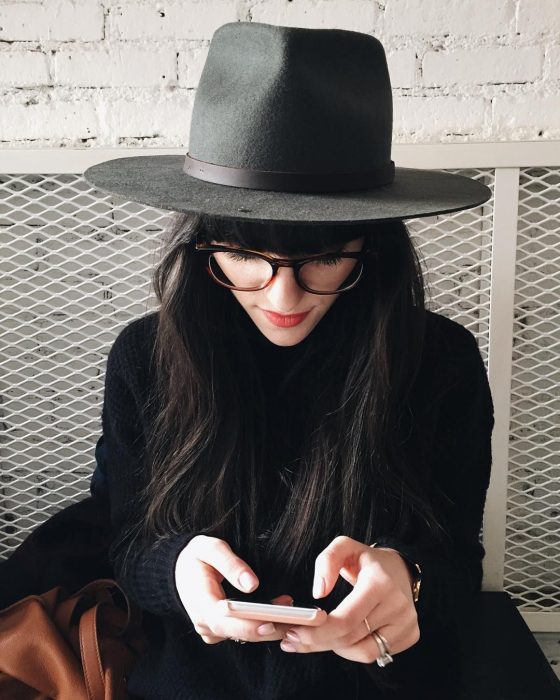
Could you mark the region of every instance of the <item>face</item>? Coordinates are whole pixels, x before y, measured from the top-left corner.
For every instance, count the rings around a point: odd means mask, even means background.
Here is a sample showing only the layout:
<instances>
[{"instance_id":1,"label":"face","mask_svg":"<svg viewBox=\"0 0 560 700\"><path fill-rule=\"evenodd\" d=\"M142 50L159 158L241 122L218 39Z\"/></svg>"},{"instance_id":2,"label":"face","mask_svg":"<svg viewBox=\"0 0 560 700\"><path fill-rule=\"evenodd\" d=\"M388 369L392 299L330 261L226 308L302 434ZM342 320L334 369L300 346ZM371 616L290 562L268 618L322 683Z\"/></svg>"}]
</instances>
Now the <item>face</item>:
<instances>
[{"instance_id":1,"label":"face","mask_svg":"<svg viewBox=\"0 0 560 700\"><path fill-rule=\"evenodd\" d=\"M280 267L270 285L264 289L256 291L243 291L229 290L234 296L264 336L271 342L279 346L293 346L305 339L320 321L341 294L323 295L313 294L302 289L296 282L294 271L287 267ZM364 236L328 250L342 252L354 252L363 249ZM306 314L301 320L297 319L281 318L287 315L295 316L299 314ZM284 257L266 251L261 251L273 257ZM295 321L295 325L287 325Z\"/></svg>"}]
</instances>

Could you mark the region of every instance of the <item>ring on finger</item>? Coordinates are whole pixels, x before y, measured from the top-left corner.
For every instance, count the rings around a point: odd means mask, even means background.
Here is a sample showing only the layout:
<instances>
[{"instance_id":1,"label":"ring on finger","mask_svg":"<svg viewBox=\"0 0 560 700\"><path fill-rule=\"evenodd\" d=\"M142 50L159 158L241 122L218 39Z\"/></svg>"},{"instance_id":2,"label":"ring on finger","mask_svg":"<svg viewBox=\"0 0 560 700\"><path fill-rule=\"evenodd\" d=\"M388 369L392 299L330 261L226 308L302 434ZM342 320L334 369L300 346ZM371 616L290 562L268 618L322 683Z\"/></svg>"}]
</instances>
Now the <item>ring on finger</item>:
<instances>
[{"instance_id":1,"label":"ring on finger","mask_svg":"<svg viewBox=\"0 0 560 700\"><path fill-rule=\"evenodd\" d=\"M227 638L231 641L233 641L237 643L244 644L246 643L246 640L237 639L233 638Z\"/></svg>"},{"instance_id":2,"label":"ring on finger","mask_svg":"<svg viewBox=\"0 0 560 700\"><path fill-rule=\"evenodd\" d=\"M376 660L379 667L384 667L393 662L393 658L389 652L388 646L384 637L381 636L377 631L373 631L371 634L377 642L380 652L380 656Z\"/></svg>"},{"instance_id":3,"label":"ring on finger","mask_svg":"<svg viewBox=\"0 0 560 700\"><path fill-rule=\"evenodd\" d=\"M368 632L375 640L378 646L381 655L376 659L377 663L380 667L384 667L394 660L390 653L388 642L378 631L372 631L366 617L363 621L366 625Z\"/></svg>"}]
</instances>

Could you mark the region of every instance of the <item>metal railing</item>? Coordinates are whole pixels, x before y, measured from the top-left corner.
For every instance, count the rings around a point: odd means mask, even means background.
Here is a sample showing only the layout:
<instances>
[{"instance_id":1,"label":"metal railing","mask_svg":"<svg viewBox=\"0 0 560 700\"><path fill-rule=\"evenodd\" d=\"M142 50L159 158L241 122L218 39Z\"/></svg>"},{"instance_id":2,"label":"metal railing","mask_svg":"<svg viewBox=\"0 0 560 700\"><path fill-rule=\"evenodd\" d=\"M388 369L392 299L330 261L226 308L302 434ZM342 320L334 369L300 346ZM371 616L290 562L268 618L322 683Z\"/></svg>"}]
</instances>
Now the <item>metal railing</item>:
<instances>
[{"instance_id":1,"label":"metal railing","mask_svg":"<svg viewBox=\"0 0 560 700\"><path fill-rule=\"evenodd\" d=\"M81 175L86 167L107 158L145 154L147 149L77 150L0 150L0 242L2 275L0 333L0 558L7 557L32 529L62 507L87 495L94 462L94 445L99 434L105 360L112 342L125 323L155 308L149 278L159 237L170 214L92 190ZM394 145L392 158L398 166L444 169L477 178L492 188L492 198L481 207L459 213L406 221L421 255L430 294L428 306L468 327L477 339L488 370L495 408L492 475L483 528L485 589L509 591L533 631L560 630L560 544L558 536L560 452L560 143ZM178 149L149 149L149 154L177 154Z\"/></svg>"}]
</instances>

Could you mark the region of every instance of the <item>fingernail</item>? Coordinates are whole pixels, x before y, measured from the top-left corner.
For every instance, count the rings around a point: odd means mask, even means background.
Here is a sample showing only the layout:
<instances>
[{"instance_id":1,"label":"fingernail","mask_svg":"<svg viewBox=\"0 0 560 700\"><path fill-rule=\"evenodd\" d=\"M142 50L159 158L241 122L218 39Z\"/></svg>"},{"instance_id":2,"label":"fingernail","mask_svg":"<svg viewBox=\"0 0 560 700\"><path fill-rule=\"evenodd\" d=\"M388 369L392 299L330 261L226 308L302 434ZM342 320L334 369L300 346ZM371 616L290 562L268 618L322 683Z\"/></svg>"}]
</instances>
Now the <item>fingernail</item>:
<instances>
[{"instance_id":1,"label":"fingernail","mask_svg":"<svg viewBox=\"0 0 560 700\"><path fill-rule=\"evenodd\" d=\"M268 635L274 633L276 628L275 628L274 624L270 623L269 623L261 625L257 629L257 631L259 635Z\"/></svg>"},{"instance_id":2,"label":"fingernail","mask_svg":"<svg viewBox=\"0 0 560 700\"><path fill-rule=\"evenodd\" d=\"M292 630L288 630L286 633L286 637L291 641L297 643L301 640L300 639L296 632Z\"/></svg>"},{"instance_id":3,"label":"fingernail","mask_svg":"<svg viewBox=\"0 0 560 700\"><path fill-rule=\"evenodd\" d=\"M325 588L325 583L324 579L321 577L314 581L313 590L313 597L317 598L322 596Z\"/></svg>"},{"instance_id":4,"label":"fingernail","mask_svg":"<svg viewBox=\"0 0 560 700\"><path fill-rule=\"evenodd\" d=\"M280 645L283 650L287 652L294 652L296 651L295 647L291 644L285 641L282 641Z\"/></svg>"},{"instance_id":5,"label":"fingernail","mask_svg":"<svg viewBox=\"0 0 560 700\"><path fill-rule=\"evenodd\" d=\"M243 589L249 590L254 586L255 581L253 576L247 572L243 572L239 578L239 582Z\"/></svg>"}]
</instances>

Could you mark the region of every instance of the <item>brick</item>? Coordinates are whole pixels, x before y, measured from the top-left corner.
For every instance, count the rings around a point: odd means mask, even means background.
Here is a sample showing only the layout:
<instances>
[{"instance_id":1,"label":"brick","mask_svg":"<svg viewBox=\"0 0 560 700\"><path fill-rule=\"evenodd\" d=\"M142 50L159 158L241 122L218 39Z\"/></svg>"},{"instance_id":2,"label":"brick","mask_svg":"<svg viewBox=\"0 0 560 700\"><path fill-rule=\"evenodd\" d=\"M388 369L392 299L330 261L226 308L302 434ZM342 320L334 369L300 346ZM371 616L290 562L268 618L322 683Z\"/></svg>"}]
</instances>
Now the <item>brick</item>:
<instances>
[{"instance_id":1,"label":"brick","mask_svg":"<svg viewBox=\"0 0 560 700\"><path fill-rule=\"evenodd\" d=\"M298 0L291 2L284 0L273 1L267 0L261 1L251 6L251 15L252 21L288 26L316 28L337 28L371 34L376 26L379 13L376 3L369 0L327 0L320 2L313 0Z\"/></svg>"},{"instance_id":2,"label":"brick","mask_svg":"<svg viewBox=\"0 0 560 700\"><path fill-rule=\"evenodd\" d=\"M33 3L13 3L0 5L0 40L13 41L31 41L46 40L69 41L77 40L86 41L95 41L103 38L103 8L96 2L82 0L76 3L67 1L55 2L48 0L45 4Z\"/></svg>"},{"instance_id":3,"label":"brick","mask_svg":"<svg viewBox=\"0 0 560 700\"><path fill-rule=\"evenodd\" d=\"M175 50L168 48L162 48L158 50L133 47L114 46L109 49L79 49L73 50L63 49L54 56L55 76L56 82L61 85L93 87L118 86L161 86L175 80L176 68Z\"/></svg>"},{"instance_id":4,"label":"brick","mask_svg":"<svg viewBox=\"0 0 560 700\"><path fill-rule=\"evenodd\" d=\"M464 135L479 132L482 128L484 121L486 107L485 100L481 98L433 97L402 97L396 96L393 100L394 114L393 129L394 135L401 134L413 134L419 137L433 137L437 138L449 135Z\"/></svg>"},{"instance_id":5,"label":"brick","mask_svg":"<svg viewBox=\"0 0 560 700\"><path fill-rule=\"evenodd\" d=\"M99 105L99 111L102 122L102 132L111 135L114 144L121 138L149 137L164 137L169 146L184 146L186 151L194 96L192 92L178 96L176 91L172 99L161 98L155 105L153 100L140 99L130 100L110 98L106 95Z\"/></svg>"},{"instance_id":6,"label":"brick","mask_svg":"<svg viewBox=\"0 0 560 700\"><path fill-rule=\"evenodd\" d=\"M548 78L554 80L560 80L560 46L552 46L547 52L546 62L548 67Z\"/></svg>"},{"instance_id":7,"label":"brick","mask_svg":"<svg viewBox=\"0 0 560 700\"><path fill-rule=\"evenodd\" d=\"M522 137L538 137L540 132L546 133L555 132L555 139L560 135L560 95L556 94L539 98L531 94L520 96L499 96L493 99L493 129L498 132L511 134L516 133Z\"/></svg>"},{"instance_id":8,"label":"brick","mask_svg":"<svg viewBox=\"0 0 560 700\"><path fill-rule=\"evenodd\" d=\"M438 86L456 84L461 85L495 83L529 82L538 78L542 70L542 51L540 47L531 46L527 47L485 48L440 52L429 52L425 55L422 63L423 75L422 83L427 86Z\"/></svg>"},{"instance_id":9,"label":"brick","mask_svg":"<svg viewBox=\"0 0 560 700\"><path fill-rule=\"evenodd\" d=\"M446 0L388 0L384 17L384 33L388 35L433 36L452 34L463 36L482 36L507 34L514 21L514 6L511 0Z\"/></svg>"},{"instance_id":10,"label":"brick","mask_svg":"<svg viewBox=\"0 0 560 700\"><path fill-rule=\"evenodd\" d=\"M531 34L552 33L556 35L560 32L560 5L558 0L529 0L520 0L518 14L516 31L522 34L531 33Z\"/></svg>"},{"instance_id":11,"label":"brick","mask_svg":"<svg viewBox=\"0 0 560 700\"><path fill-rule=\"evenodd\" d=\"M90 138L96 134L98 124L94 107L87 101L79 102L75 100L69 103L55 103L39 104L26 106L6 103L0 104L0 132L3 140L14 141L30 139L40 140L59 139L73 139Z\"/></svg>"},{"instance_id":12,"label":"brick","mask_svg":"<svg viewBox=\"0 0 560 700\"><path fill-rule=\"evenodd\" d=\"M387 60L391 83L392 87L403 87L401 88L411 87L415 84L416 68L416 52L413 50L404 50L402 51L397 51L387 54Z\"/></svg>"},{"instance_id":13,"label":"brick","mask_svg":"<svg viewBox=\"0 0 560 700\"><path fill-rule=\"evenodd\" d=\"M49 84L50 80L46 54L38 51L0 51L0 85L18 87L31 87Z\"/></svg>"},{"instance_id":14,"label":"brick","mask_svg":"<svg viewBox=\"0 0 560 700\"><path fill-rule=\"evenodd\" d=\"M180 51L178 55L178 85L182 87L193 88L197 88L201 73L208 54L209 44L193 43L184 51Z\"/></svg>"},{"instance_id":15,"label":"brick","mask_svg":"<svg viewBox=\"0 0 560 700\"><path fill-rule=\"evenodd\" d=\"M113 39L137 40L149 38L154 39L210 39L217 28L223 24L241 19L240 0L185 0L185 2L172 2L160 3L157 8L151 3L138 2L111 7L106 20L107 36Z\"/></svg>"}]
</instances>

